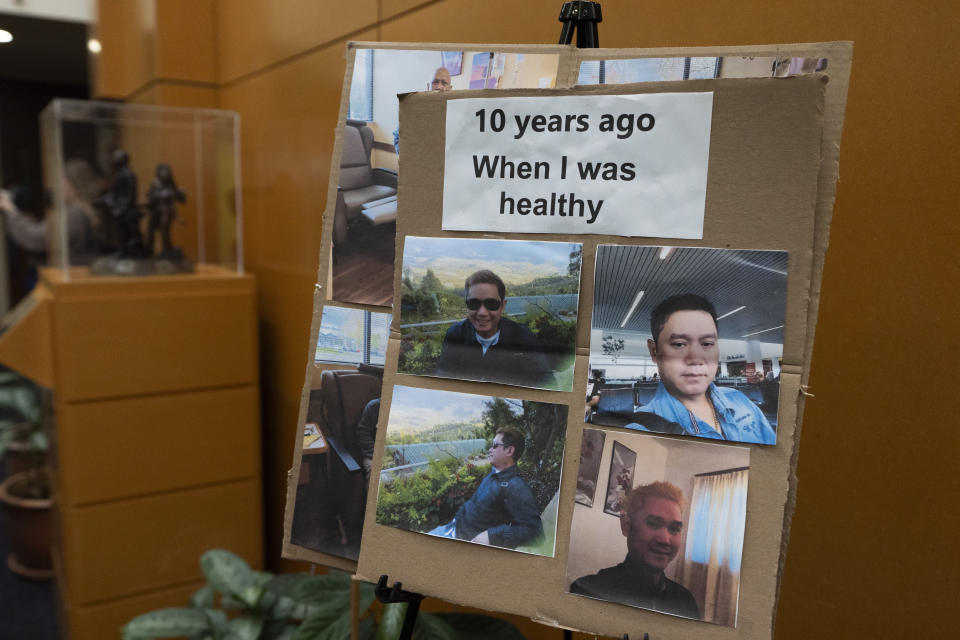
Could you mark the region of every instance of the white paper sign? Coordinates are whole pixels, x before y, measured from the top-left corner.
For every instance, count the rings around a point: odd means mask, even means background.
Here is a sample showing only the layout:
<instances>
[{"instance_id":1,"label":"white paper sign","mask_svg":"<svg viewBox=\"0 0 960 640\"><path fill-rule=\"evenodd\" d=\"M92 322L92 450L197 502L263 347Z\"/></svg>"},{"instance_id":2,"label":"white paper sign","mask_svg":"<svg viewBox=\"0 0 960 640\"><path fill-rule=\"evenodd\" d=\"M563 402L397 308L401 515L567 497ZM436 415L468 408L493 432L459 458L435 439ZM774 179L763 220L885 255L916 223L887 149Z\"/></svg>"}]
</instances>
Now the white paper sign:
<instances>
[{"instance_id":1,"label":"white paper sign","mask_svg":"<svg viewBox=\"0 0 960 640\"><path fill-rule=\"evenodd\" d=\"M666 93L630 95L454 99L447 101L443 217L443 230L574 234L579 233L676 238L702 238L713 99L713 93Z\"/></svg>"}]
</instances>

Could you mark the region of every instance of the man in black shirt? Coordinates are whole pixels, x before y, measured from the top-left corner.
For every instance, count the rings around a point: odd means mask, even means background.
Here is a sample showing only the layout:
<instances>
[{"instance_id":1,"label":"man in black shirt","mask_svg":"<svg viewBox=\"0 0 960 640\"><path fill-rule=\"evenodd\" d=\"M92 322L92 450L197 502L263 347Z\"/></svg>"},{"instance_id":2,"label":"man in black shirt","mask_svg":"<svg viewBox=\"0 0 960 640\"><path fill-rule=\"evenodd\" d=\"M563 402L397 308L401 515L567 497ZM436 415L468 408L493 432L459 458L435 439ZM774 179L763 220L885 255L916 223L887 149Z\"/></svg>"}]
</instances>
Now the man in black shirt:
<instances>
[{"instance_id":1,"label":"man in black shirt","mask_svg":"<svg viewBox=\"0 0 960 640\"><path fill-rule=\"evenodd\" d=\"M365 407L358 422L356 431L357 435L357 441L360 447L362 455L362 464L364 471L366 485L369 485L373 457L376 437L376 430L379 417L380 402L380 398L373 398Z\"/></svg>"},{"instance_id":2,"label":"man in black shirt","mask_svg":"<svg viewBox=\"0 0 960 640\"><path fill-rule=\"evenodd\" d=\"M627 541L628 552L624 561L616 566L603 569L595 574L579 578L570 585L570 593L695 619L701 619L701 613L694 597L685 587L667 578L663 572L679 551L682 526L681 515L682 491L674 485L660 481L634 488L627 498L625 510L621 514L621 530Z\"/></svg>"},{"instance_id":3,"label":"man in black shirt","mask_svg":"<svg viewBox=\"0 0 960 640\"><path fill-rule=\"evenodd\" d=\"M539 341L529 329L503 316L505 300L505 285L497 275L487 269L470 274L465 283L467 318L450 327L444 338L435 374L442 377L495 382L536 388L551 387L553 377Z\"/></svg>"}]
</instances>

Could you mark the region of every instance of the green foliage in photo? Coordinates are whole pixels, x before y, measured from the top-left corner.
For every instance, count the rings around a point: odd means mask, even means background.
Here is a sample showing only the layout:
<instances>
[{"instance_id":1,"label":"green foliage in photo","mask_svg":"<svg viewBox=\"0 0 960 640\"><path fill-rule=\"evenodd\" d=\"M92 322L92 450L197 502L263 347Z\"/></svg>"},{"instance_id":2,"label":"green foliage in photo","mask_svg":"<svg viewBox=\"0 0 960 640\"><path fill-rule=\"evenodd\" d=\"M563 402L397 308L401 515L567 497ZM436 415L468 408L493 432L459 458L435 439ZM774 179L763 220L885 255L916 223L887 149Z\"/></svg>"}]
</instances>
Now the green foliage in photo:
<instances>
[{"instance_id":1,"label":"green foliage in photo","mask_svg":"<svg viewBox=\"0 0 960 640\"><path fill-rule=\"evenodd\" d=\"M485 475L490 471L489 463L447 458L431 461L423 470L381 482L377 505L376 523L414 531L425 532L452 520L456 512L474 493ZM509 427L524 433L526 449L518 464L518 473L527 483L533 493L539 511L543 512L559 489L567 415L567 407L560 405L500 398L492 398L485 403L479 435L491 443L498 429Z\"/></svg>"},{"instance_id":2,"label":"green foliage in photo","mask_svg":"<svg viewBox=\"0 0 960 640\"><path fill-rule=\"evenodd\" d=\"M388 482L382 482L377 503L377 523L409 530L424 532L450 521L462 504L468 500L490 469L489 463L464 462L451 458L431 461L424 471L405 476L397 477Z\"/></svg>"}]
</instances>

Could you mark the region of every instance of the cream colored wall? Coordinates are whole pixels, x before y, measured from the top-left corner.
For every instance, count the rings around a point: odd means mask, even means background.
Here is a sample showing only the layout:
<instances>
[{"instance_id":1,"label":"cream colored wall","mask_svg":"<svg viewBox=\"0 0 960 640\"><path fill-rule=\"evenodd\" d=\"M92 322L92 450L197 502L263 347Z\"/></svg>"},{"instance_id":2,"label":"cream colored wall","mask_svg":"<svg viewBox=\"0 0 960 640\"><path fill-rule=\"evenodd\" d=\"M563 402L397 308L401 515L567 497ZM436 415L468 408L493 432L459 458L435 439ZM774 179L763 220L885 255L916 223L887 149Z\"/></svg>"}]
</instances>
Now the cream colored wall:
<instances>
[{"instance_id":1,"label":"cream colored wall","mask_svg":"<svg viewBox=\"0 0 960 640\"><path fill-rule=\"evenodd\" d=\"M557 65L556 58L551 55L515 54L507 54L504 70L499 87L504 88L530 87L537 88L549 88L556 86L556 71Z\"/></svg>"},{"instance_id":2,"label":"cream colored wall","mask_svg":"<svg viewBox=\"0 0 960 640\"><path fill-rule=\"evenodd\" d=\"M825 268L819 321L798 471L800 483L777 615L777 640L807 639L814 619L817 633L829 637L947 637L955 631L953 590L944 568L960 565L960 552L952 538L960 507L943 497L959 491L953 453L960 445L949 411L958 352L950 337L958 334L960 271L955 257L960 221L955 210L960 197L960 121L956 117L960 61L953 55L960 5L949 1L846 3L812 0L802 5L784 0L721 0L689 6L668 1L604 0L599 42L606 47L646 47L852 40L856 41L830 250ZM308 363L309 328L320 241L320 226L344 69L346 40L450 42L556 43L560 28L556 0L359 0L348 5L318 0L205 0L211 3L218 105L241 112L248 267L258 277L265 453L265 503L269 561L277 568L287 468L291 464L301 386ZM98 94L129 97L147 85L197 86L189 68L168 69L162 78L151 74L147 46L153 36L137 22L140 3L100 0L104 50L100 65ZM917 361L925 375L891 375L890 350L877 345L898 345L904 361ZM193 33L188 11L164 28ZM556 637L554 629L532 637ZM915 610L919 615L890 615Z\"/></svg>"}]
</instances>

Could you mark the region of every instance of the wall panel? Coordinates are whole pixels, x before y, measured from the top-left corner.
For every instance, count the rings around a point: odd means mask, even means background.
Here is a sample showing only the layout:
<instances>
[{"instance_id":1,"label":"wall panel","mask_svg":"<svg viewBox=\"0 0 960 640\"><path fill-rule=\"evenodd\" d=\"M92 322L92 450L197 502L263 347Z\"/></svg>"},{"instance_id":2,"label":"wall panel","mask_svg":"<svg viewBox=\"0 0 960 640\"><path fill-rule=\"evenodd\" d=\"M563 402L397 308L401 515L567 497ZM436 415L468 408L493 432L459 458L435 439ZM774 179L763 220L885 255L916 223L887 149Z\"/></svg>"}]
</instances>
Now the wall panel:
<instances>
[{"instance_id":1,"label":"wall panel","mask_svg":"<svg viewBox=\"0 0 960 640\"><path fill-rule=\"evenodd\" d=\"M275 63L368 27L377 22L377 0L353 0L347 3L330 0L290 0L280 3L257 0L218 0L217 16L219 77L220 82L230 82L241 76L259 71Z\"/></svg>"},{"instance_id":2,"label":"wall panel","mask_svg":"<svg viewBox=\"0 0 960 640\"><path fill-rule=\"evenodd\" d=\"M155 57L156 22L153 0L98 0L98 23L96 31L102 47L101 53L92 59L98 69L92 76L96 82L91 92L94 96L114 98L125 98L142 87L154 77Z\"/></svg>"},{"instance_id":3,"label":"wall panel","mask_svg":"<svg viewBox=\"0 0 960 640\"><path fill-rule=\"evenodd\" d=\"M134 103L196 108L218 108L218 90L215 85L205 86L198 86L166 82L150 84L142 90L130 97L129 101Z\"/></svg>"},{"instance_id":4,"label":"wall panel","mask_svg":"<svg viewBox=\"0 0 960 640\"><path fill-rule=\"evenodd\" d=\"M381 27L380 39L384 41L506 43L556 44L560 33L561 25L557 20L562 3L541 1L520 3L509 0L490 0L483 2L467 0L446 0L426 5L419 9L384 22Z\"/></svg>"},{"instance_id":5,"label":"wall panel","mask_svg":"<svg viewBox=\"0 0 960 640\"><path fill-rule=\"evenodd\" d=\"M396 16L401 13L424 7L426 5L435 3L438 0L380 0L381 9L380 10L380 20L386 20Z\"/></svg>"},{"instance_id":6,"label":"wall panel","mask_svg":"<svg viewBox=\"0 0 960 640\"><path fill-rule=\"evenodd\" d=\"M198 82L213 82L216 78L216 61L215 0L156 0L157 35L156 40L156 77Z\"/></svg>"}]
</instances>

